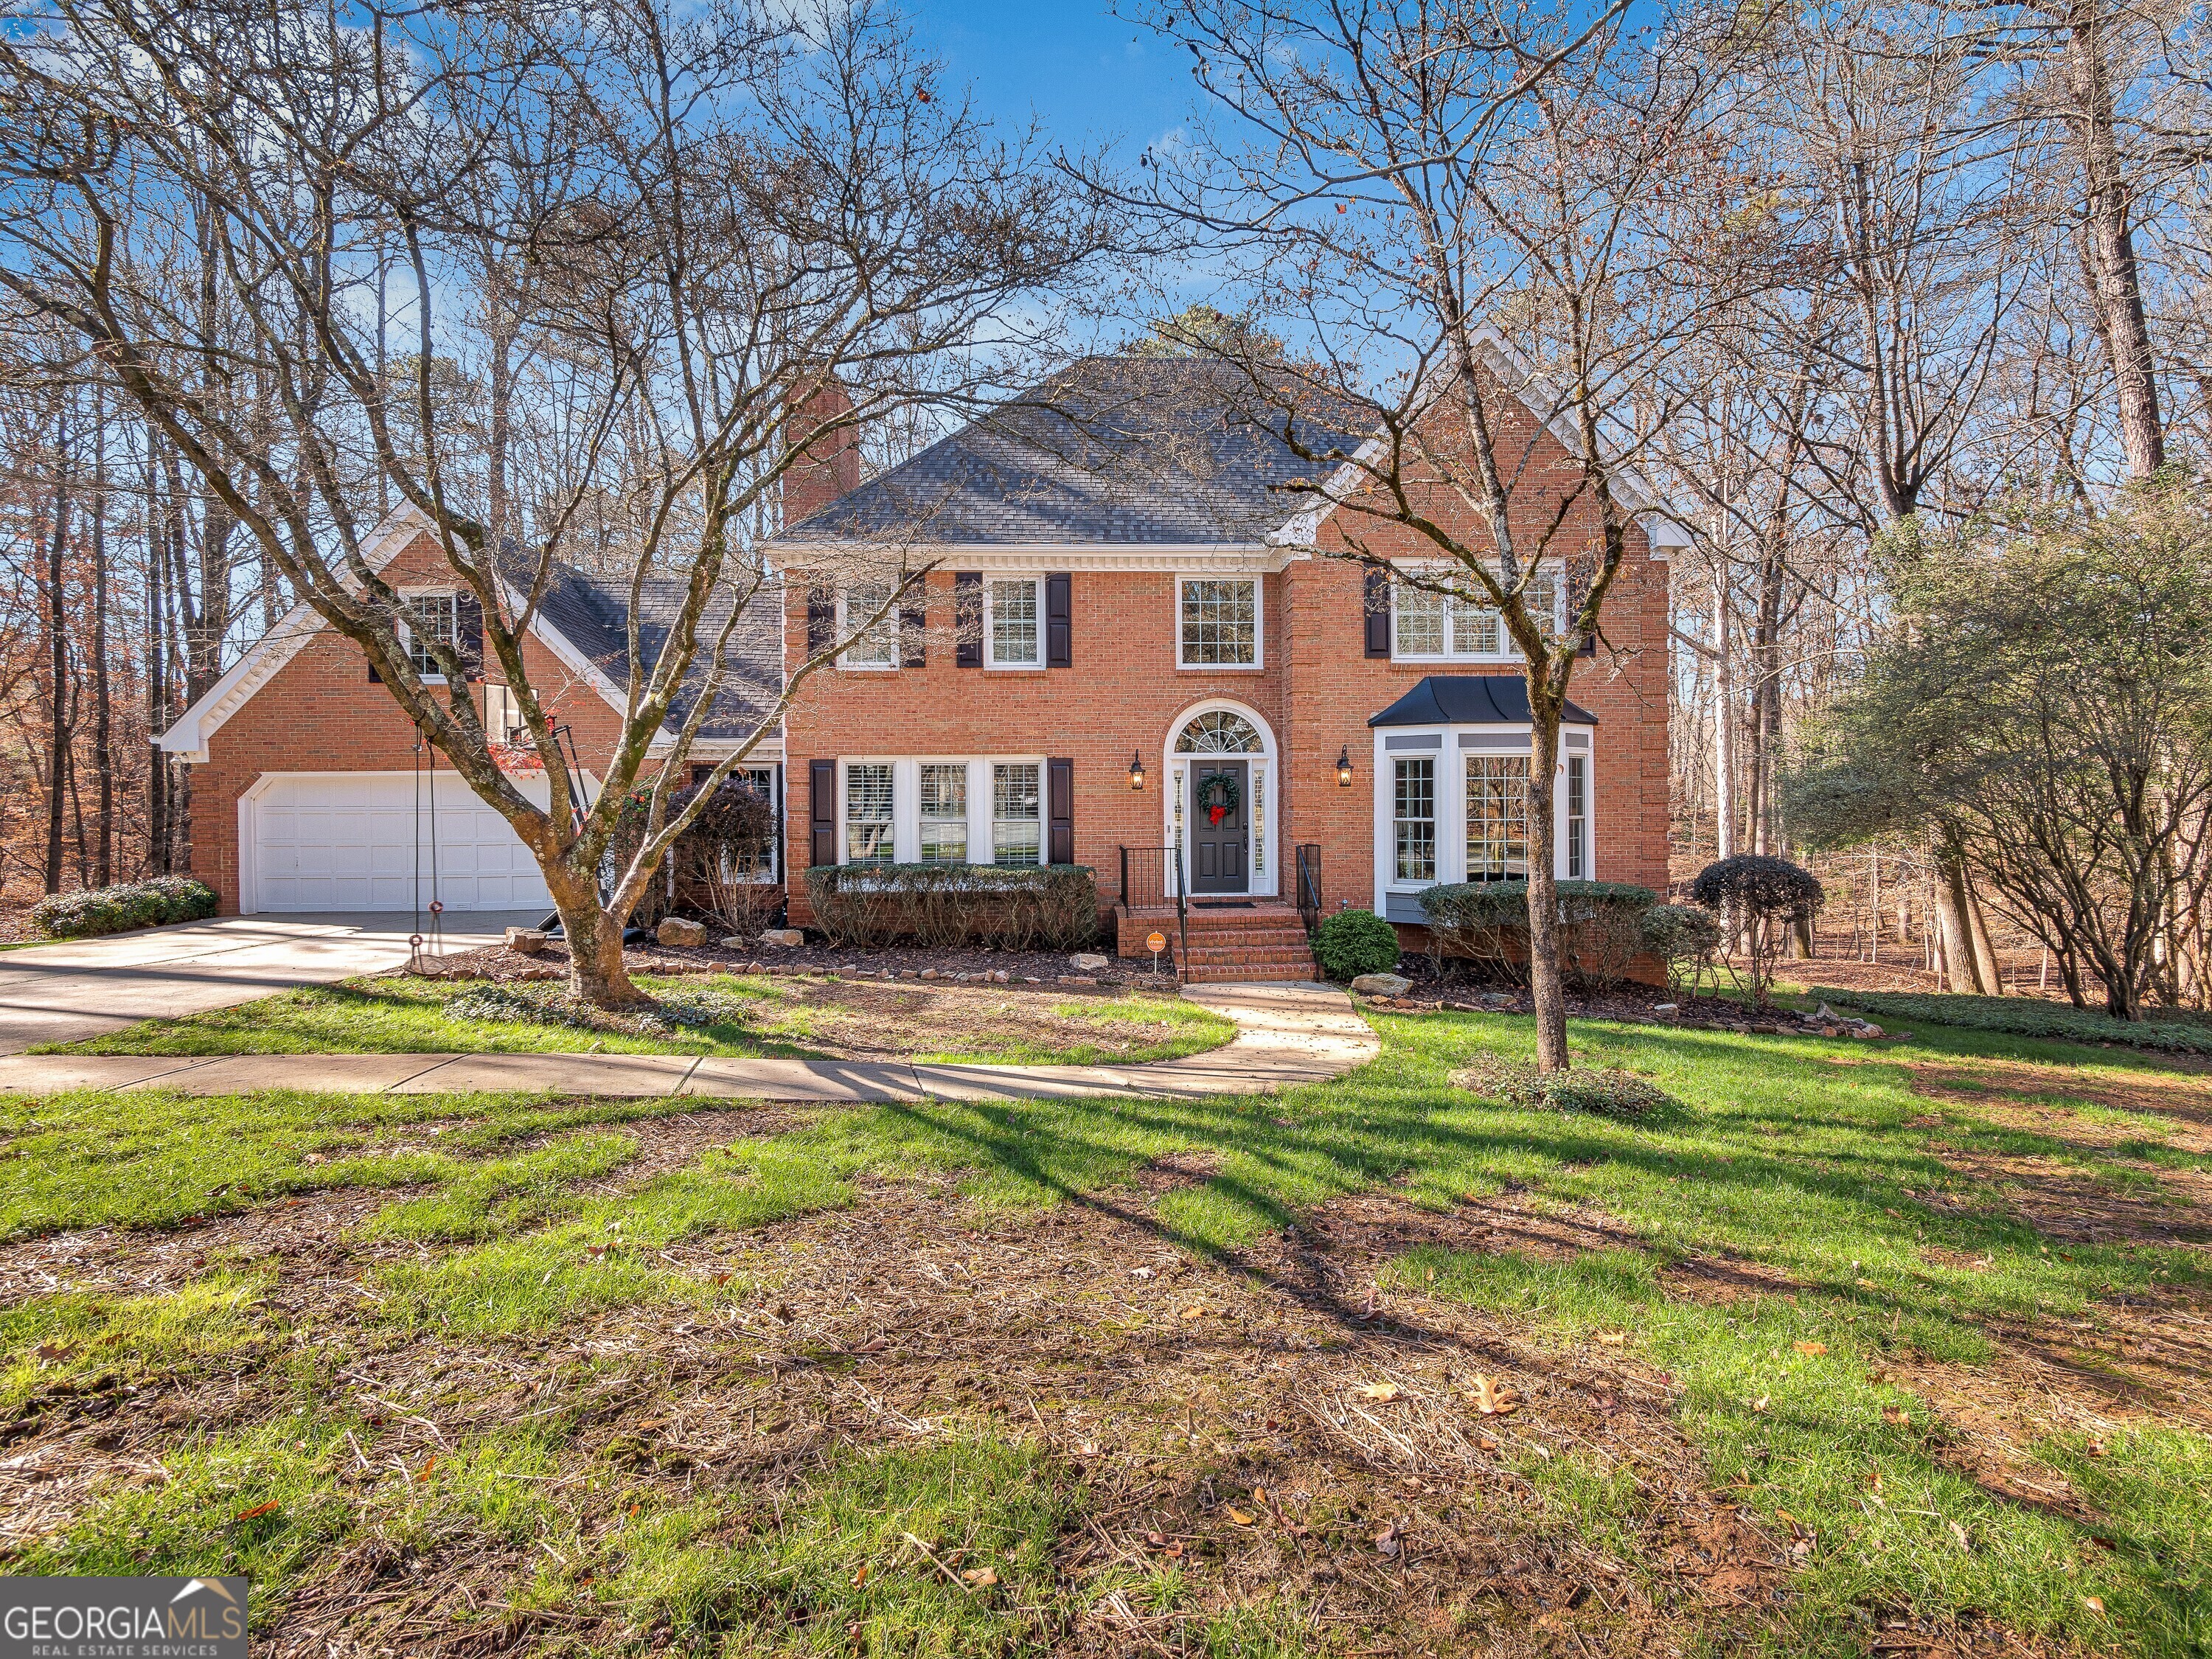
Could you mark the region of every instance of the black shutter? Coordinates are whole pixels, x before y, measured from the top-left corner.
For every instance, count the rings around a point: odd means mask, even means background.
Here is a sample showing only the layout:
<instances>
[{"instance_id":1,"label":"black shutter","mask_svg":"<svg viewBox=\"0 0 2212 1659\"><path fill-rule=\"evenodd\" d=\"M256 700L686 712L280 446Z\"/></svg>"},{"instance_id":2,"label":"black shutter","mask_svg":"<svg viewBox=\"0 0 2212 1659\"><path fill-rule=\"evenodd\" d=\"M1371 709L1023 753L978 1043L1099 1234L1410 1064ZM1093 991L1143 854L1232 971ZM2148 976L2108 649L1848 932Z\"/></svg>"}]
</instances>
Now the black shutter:
<instances>
[{"instance_id":1,"label":"black shutter","mask_svg":"<svg viewBox=\"0 0 2212 1659\"><path fill-rule=\"evenodd\" d=\"M926 592L918 581L902 600L900 610L901 663L903 668L920 669L927 666L926 635L927 618Z\"/></svg>"},{"instance_id":2,"label":"black shutter","mask_svg":"<svg viewBox=\"0 0 2212 1659\"><path fill-rule=\"evenodd\" d=\"M1055 668L1072 666L1072 595L1070 574L1063 573L1046 576L1047 666Z\"/></svg>"},{"instance_id":3,"label":"black shutter","mask_svg":"<svg viewBox=\"0 0 2212 1659\"><path fill-rule=\"evenodd\" d=\"M981 572L956 572L954 577L954 618L956 631L956 666L981 668L983 662L983 607L982 576Z\"/></svg>"},{"instance_id":4,"label":"black shutter","mask_svg":"<svg viewBox=\"0 0 2212 1659\"><path fill-rule=\"evenodd\" d=\"M381 675L373 661L368 665L368 676L369 683L380 684L383 683Z\"/></svg>"},{"instance_id":5,"label":"black shutter","mask_svg":"<svg viewBox=\"0 0 2212 1659\"><path fill-rule=\"evenodd\" d=\"M816 866L833 865L836 862L836 763L833 758L810 761L810 865Z\"/></svg>"},{"instance_id":6,"label":"black shutter","mask_svg":"<svg viewBox=\"0 0 2212 1659\"><path fill-rule=\"evenodd\" d=\"M1364 574L1364 650L1365 657L1386 659L1390 656L1392 621L1389 576L1386 571L1370 568Z\"/></svg>"},{"instance_id":7,"label":"black shutter","mask_svg":"<svg viewBox=\"0 0 2212 1659\"><path fill-rule=\"evenodd\" d=\"M1048 806L1049 827L1048 862L1057 865L1073 865L1075 861L1073 820L1073 758L1054 758L1048 760Z\"/></svg>"},{"instance_id":8,"label":"black shutter","mask_svg":"<svg viewBox=\"0 0 2212 1659\"><path fill-rule=\"evenodd\" d=\"M463 592L455 596L455 642L466 681L476 682L483 679L483 620L481 599L473 592Z\"/></svg>"},{"instance_id":9,"label":"black shutter","mask_svg":"<svg viewBox=\"0 0 2212 1659\"><path fill-rule=\"evenodd\" d=\"M809 582L806 599L807 657L811 659L822 654L834 641L836 632L836 598L834 589L821 582Z\"/></svg>"}]
</instances>

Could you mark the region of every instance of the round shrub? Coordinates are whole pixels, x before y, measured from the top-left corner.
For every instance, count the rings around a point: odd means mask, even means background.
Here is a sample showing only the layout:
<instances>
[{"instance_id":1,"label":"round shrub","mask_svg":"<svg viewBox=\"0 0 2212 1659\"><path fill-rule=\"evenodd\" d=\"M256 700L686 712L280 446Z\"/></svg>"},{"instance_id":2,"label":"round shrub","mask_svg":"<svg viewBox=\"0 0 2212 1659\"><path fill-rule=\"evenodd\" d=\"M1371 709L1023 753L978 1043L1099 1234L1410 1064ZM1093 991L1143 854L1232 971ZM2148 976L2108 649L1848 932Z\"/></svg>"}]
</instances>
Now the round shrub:
<instances>
[{"instance_id":1,"label":"round shrub","mask_svg":"<svg viewBox=\"0 0 2212 1659\"><path fill-rule=\"evenodd\" d=\"M1698 970L1719 952L1723 937L1718 921L1709 911L1692 906L1663 904L1650 907L1638 920L1639 934L1645 948L1665 964L1671 988L1680 989L1685 969L1688 969L1692 988Z\"/></svg>"},{"instance_id":2,"label":"round shrub","mask_svg":"<svg viewBox=\"0 0 2212 1659\"><path fill-rule=\"evenodd\" d=\"M1772 978L1772 966L1790 927L1808 922L1825 898L1821 884L1810 872L1786 860L1765 855L1738 854L1707 866L1692 884L1692 898L1741 928L1750 970L1750 987L1756 1002L1765 1004Z\"/></svg>"},{"instance_id":3,"label":"round shrub","mask_svg":"<svg viewBox=\"0 0 2212 1659\"><path fill-rule=\"evenodd\" d=\"M46 896L35 904L30 915L33 924L49 937L67 939L97 936L204 919L214 915L219 907L218 895L204 883L183 876L159 876L136 882Z\"/></svg>"},{"instance_id":4,"label":"round shrub","mask_svg":"<svg viewBox=\"0 0 2212 1659\"><path fill-rule=\"evenodd\" d=\"M1486 1054L1450 1079L1455 1085L1476 1094L1532 1109L1626 1119L1675 1115L1680 1103L1646 1078L1618 1067L1576 1068L1546 1073L1529 1065Z\"/></svg>"},{"instance_id":5,"label":"round shrub","mask_svg":"<svg viewBox=\"0 0 2212 1659\"><path fill-rule=\"evenodd\" d=\"M1708 910L1740 912L1750 918L1793 923L1810 919L1824 900L1820 881L1808 871L1787 860L1759 854L1737 854L1707 866L1692 884L1691 896Z\"/></svg>"},{"instance_id":6,"label":"round shrub","mask_svg":"<svg viewBox=\"0 0 2212 1659\"><path fill-rule=\"evenodd\" d=\"M1346 981L1366 974L1389 972L1396 969L1401 951L1397 935L1391 924L1369 909L1346 909L1324 919L1316 929L1312 940L1313 955L1322 973L1331 980Z\"/></svg>"}]
</instances>

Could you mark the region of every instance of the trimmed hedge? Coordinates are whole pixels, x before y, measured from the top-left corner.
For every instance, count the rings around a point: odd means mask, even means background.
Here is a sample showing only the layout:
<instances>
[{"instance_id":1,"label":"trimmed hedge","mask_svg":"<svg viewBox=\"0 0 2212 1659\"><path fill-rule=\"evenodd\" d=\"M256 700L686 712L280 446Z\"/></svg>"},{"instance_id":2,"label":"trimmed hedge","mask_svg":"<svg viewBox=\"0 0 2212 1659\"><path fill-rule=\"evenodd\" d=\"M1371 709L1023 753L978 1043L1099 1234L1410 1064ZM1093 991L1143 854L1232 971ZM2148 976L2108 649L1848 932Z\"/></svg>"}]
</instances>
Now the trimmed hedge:
<instances>
[{"instance_id":1,"label":"trimmed hedge","mask_svg":"<svg viewBox=\"0 0 2212 1659\"><path fill-rule=\"evenodd\" d=\"M2143 1022L2118 1021L2098 1012L2035 999L1945 994L1858 992L1814 987L1808 996L1835 1006L1856 1008L1878 1019L1921 1022L2001 1034L2170 1052L2212 1054L2212 1027L2189 1017L2154 1010Z\"/></svg>"},{"instance_id":2,"label":"trimmed hedge","mask_svg":"<svg viewBox=\"0 0 2212 1659\"><path fill-rule=\"evenodd\" d=\"M1387 921L1368 909L1346 909L1323 919L1313 934L1311 944L1316 963L1324 975L1332 981L1348 981L1363 975L1395 971L1402 951L1395 930Z\"/></svg>"},{"instance_id":3,"label":"trimmed hedge","mask_svg":"<svg viewBox=\"0 0 2212 1659\"><path fill-rule=\"evenodd\" d=\"M1006 949L1074 949L1093 942L1099 929L1099 907L1093 870L1085 866L1015 866L928 863L817 866L805 872L817 923L834 942L865 948L905 941L933 949L983 944Z\"/></svg>"},{"instance_id":4,"label":"trimmed hedge","mask_svg":"<svg viewBox=\"0 0 2212 1659\"><path fill-rule=\"evenodd\" d=\"M217 895L206 884L189 877L160 876L136 882L46 896L33 906L30 919L44 933L52 938L81 938L127 932L146 927L196 921L214 915L220 906Z\"/></svg>"},{"instance_id":5,"label":"trimmed hedge","mask_svg":"<svg viewBox=\"0 0 2212 1659\"><path fill-rule=\"evenodd\" d=\"M1438 884L1419 895L1431 931L1431 953L1440 963L1444 957L1462 957L1482 962L1503 974L1517 976L1524 973L1528 948L1528 882L1519 880ZM1640 919L1658 902L1651 890L1629 884L1559 880L1556 884L1562 928L1562 969L1571 976L1590 986L1608 987L1625 980L1630 963L1644 945Z\"/></svg>"}]
</instances>

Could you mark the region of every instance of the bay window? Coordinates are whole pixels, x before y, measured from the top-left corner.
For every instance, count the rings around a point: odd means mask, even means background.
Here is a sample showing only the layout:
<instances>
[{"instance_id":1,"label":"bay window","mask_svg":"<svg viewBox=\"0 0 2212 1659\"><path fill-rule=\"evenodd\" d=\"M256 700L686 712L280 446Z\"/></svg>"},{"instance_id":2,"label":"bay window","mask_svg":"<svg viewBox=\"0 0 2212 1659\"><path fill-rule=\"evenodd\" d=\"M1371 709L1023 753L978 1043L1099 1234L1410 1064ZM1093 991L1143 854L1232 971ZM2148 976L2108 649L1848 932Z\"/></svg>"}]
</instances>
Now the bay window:
<instances>
[{"instance_id":1,"label":"bay window","mask_svg":"<svg viewBox=\"0 0 2212 1659\"><path fill-rule=\"evenodd\" d=\"M1492 879L1525 879L1529 872L1528 784L1529 760L1527 756L1470 753L1464 758L1466 792L1465 878L1471 881Z\"/></svg>"},{"instance_id":2,"label":"bay window","mask_svg":"<svg viewBox=\"0 0 2212 1659\"><path fill-rule=\"evenodd\" d=\"M1398 758L1394 763L1395 879L1400 882L1433 882L1437 878L1436 796L1436 762L1432 757Z\"/></svg>"}]
</instances>

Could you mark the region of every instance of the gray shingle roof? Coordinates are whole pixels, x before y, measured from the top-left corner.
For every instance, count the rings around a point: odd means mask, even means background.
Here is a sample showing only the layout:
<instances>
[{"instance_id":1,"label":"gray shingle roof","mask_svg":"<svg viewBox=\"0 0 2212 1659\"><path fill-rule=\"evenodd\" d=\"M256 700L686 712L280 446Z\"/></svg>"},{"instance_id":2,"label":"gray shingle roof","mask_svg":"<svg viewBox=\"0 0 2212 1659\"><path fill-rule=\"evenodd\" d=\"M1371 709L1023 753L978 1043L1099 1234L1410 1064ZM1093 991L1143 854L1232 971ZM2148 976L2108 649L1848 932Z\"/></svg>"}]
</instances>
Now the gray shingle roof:
<instances>
[{"instance_id":1,"label":"gray shingle roof","mask_svg":"<svg viewBox=\"0 0 2212 1659\"><path fill-rule=\"evenodd\" d=\"M714 708L701 729L702 738L741 738L773 704L782 686L781 583L772 575L745 607L733 632ZM570 565L555 565L539 605L544 620L625 694L629 688L629 581L624 578L595 576ZM647 672L668 638L688 585L674 577L647 578L639 594L639 651ZM705 688L711 651L731 601L724 592L718 605L711 601L700 630L700 648L672 706L668 724L679 726Z\"/></svg>"},{"instance_id":2,"label":"gray shingle roof","mask_svg":"<svg viewBox=\"0 0 2212 1659\"><path fill-rule=\"evenodd\" d=\"M1297 514L1307 498L1295 485L1327 476L1330 466L1299 459L1267 426L1248 381L1235 367L1188 358L1085 358L784 532L769 545L888 540L988 544L1257 543ZM1356 447L1366 435L1341 414L1292 428L1318 454Z\"/></svg>"}]
</instances>

